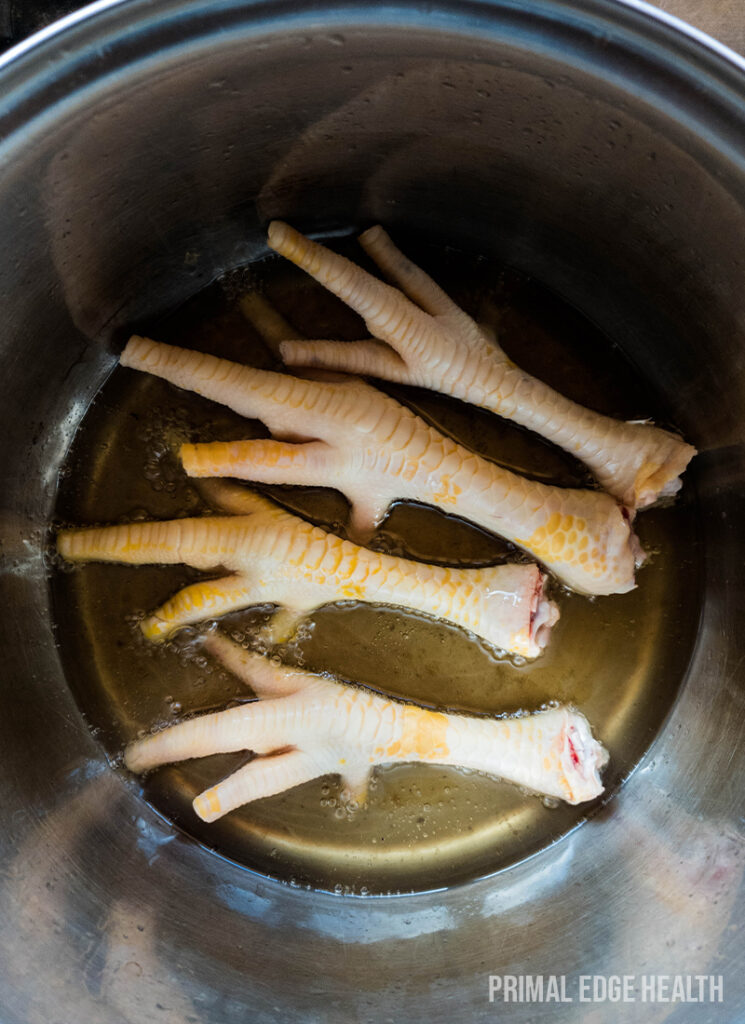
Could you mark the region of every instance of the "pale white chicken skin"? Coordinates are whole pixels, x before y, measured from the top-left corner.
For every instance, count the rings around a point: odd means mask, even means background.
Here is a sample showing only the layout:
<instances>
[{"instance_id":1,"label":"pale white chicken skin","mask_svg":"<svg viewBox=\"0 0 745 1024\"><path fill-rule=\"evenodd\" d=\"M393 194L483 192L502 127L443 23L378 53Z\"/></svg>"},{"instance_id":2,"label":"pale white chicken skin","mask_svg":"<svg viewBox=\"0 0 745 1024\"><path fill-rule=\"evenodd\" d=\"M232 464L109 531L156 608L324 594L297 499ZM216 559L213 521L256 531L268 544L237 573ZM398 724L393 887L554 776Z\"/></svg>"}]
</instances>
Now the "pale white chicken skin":
<instances>
[{"instance_id":1,"label":"pale white chicken skin","mask_svg":"<svg viewBox=\"0 0 745 1024\"><path fill-rule=\"evenodd\" d=\"M200 817L209 822L246 803L281 792L326 774L340 774L351 799L364 803L369 775L375 766L415 762L461 767L482 772L575 805L595 798L604 792L599 772L607 761L607 751L593 737L587 721L579 712L563 707L511 718L487 718L440 712L387 698L369 690L277 664L271 659L248 651L218 633L205 640L209 651L251 686L259 699L215 714L200 715L128 745L124 763L137 774L162 765L221 752L248 750L258 755L238 771L196 797L193 808Z\"/></svg>"}]
</instances>

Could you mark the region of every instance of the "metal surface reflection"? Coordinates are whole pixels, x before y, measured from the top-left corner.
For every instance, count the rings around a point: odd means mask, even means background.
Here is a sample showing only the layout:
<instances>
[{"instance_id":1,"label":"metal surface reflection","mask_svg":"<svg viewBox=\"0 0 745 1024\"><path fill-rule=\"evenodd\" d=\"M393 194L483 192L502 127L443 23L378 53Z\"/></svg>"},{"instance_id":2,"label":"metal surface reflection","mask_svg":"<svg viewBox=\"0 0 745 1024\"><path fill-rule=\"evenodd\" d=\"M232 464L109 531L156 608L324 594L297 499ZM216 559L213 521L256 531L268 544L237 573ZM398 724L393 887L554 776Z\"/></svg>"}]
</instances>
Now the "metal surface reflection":
<instances>
[{"instance_id":1,"label":"metal surface reflection","mask_svg":"<svg viewBox=\"0 0 745 1024\"><path fill-rule=\"evenodd\" d=\"M745 476L742 243L745 232L745 75L741 64L706 48L641 10L602 0L390 6L133 0L105 6L0 67L0 233L12 242L2 256L4 421L0 468L4 485L1 749L0 985L7 1024L55 1020L201 1023L499 1019L530 1023L642 1020L638 1006L489 1004L489 974L715 973L724 975L724 1004L644 1007L650 1020L737 1022L745 1012L742 964L743 579ZM703 610L693 656L676 706L642 763L605 811L547 850L496 876L443 892L393 899L359 900L284 888L212 855L162 821L106 763L69 693L52 633L44 556L57 472L69 438L112 364L119 331L171 308L217 274L261 251L261 219L270 211L319 231L381 219L506 260L547 284L617 338L702 453L693 470L706 548ZM440 84L459 67L457 88ZM334 137L324 150L321 125Z\"/></svg>"}]
</instances>

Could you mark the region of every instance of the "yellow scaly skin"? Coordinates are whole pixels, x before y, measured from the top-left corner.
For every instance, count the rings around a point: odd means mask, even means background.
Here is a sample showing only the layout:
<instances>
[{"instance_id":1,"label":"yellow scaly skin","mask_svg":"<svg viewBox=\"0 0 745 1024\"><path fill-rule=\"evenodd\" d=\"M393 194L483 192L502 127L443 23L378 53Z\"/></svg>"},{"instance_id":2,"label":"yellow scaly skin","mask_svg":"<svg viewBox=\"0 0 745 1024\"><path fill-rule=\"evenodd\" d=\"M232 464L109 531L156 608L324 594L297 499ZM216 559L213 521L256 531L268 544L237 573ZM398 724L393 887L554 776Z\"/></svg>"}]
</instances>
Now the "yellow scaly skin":
<instances>
[{"instance_id":1,"label":"yellow scaly skin","mask_svg":"<svg viewBox=\"0 0 745 1024\"><path fill-rule=\"evenodd\" d=\"M332 382L302 379L252 368L134 336L121 354L122 365L153 374L230 407L241 415L260 419L279 437L313 436L316 440L300 444L269 440L183 445L181 455L186 472L195 477L227 476L267 483L336 486L352 504L352 534L365 539L382 520L392 502L402 499L424 502L460 516L514 542L550 568L567 585L584 594L625 593L634 587L635 560L641 553L627 520L614 500L601 492L554 487L524 479L465 449L388 396L355 378Z\"/></svg>"},{"instance_id":2,"label":"yellow scaly skin","mask_svg":"<svg viewBox=\"0 0 745 1024\"><path fill-rule=\"evenodd\" d=\"M364 249L401 291L383 282L277 220L269 226L269 246L302 268L361 315L376 340L347 343L328 341L283 341L279 348L287 365L319 367L372 376L433 389L482 407L537 432L586 463L602 486L630 509L646 507L662 496L674 494L681 486L680 476L697 450L674 435L648 423L622 422L582 407L515 366L494 340L444 293L422 270L411 263L394 245L379 225L359 236Z\"/></svg>"},{"instance_id":3,"label":"yellow scaly skin","mask_svg":"<svg viewBox=\"0 0 745 1024\"><path fill-rule=\"evenodd\" d=\"M259 755L241 769L194 799L194 810L204 821L212 821L248 802L282 792L317 777L332 773L341 775L353 800L364 801L368 779L373 766L412 762L457 766L480 771L573 804L593 799L603 792L599 771L607 761L607 752L593 737L584 715L564 707L508 719L481 718L438 712L379 696L367 690L275 664L269 659L249 652L217 633L206 639L207 649L253 688L259 700L218 713L199 716L132 743L125 751L125 763L132 772L144 772L157 766L220 752L249 750Z\"/></svg>"},{"instance_id":4,"label":"yellow scaly skin","mask_svg":"<svg viewBox=\"0 0 745 1024\"><path fill-rule=\"evenodd\" d=\"M141 623L146 638L161 640L180 627L254 605L279 604L299 618L328 603L351 600L399 606L449 621L482 637L496 648L532 658L540 653L559 614L557 607L543 596L545 579L536 565L511 564L479 569L449 569L370 551L327 532L277 507L274 503L235 484L213 481L206 489L214 504L233 515L62 531L56 540L61 555L72 561L111 561L130 564L183 563L203 570L223 566L236 574L221 579L199 582L183 589Z\"/></svg>"}]
</instances>

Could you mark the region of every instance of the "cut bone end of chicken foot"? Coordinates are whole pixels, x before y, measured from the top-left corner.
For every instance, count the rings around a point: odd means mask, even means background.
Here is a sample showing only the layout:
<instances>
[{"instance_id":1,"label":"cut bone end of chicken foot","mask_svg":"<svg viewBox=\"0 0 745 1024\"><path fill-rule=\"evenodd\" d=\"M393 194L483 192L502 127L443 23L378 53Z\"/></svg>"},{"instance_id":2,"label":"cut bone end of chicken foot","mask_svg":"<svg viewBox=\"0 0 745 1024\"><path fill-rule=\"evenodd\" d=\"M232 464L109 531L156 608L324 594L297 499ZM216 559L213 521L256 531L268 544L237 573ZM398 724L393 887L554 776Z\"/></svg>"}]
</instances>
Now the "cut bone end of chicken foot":
<instances>
[{"instance_id":1,"label":"cut bone end of chicken foot","mask_svg":"<svg viewBox=\"0 0 745 1024\"><path fill-rule=\"evenodd\" d=\"M161 765L222 752L245 750L259 755L242 768L195 799L195 811L208 822L242 804L281 792L326 774L338 774L349 788L357 793L372 766L419 762L470 768L574 804L594 799L604 790L599 774L608 757L604 747L594 739L584 715L565 707L503 720L439 712L387 698L368 690L271 663L270 659L246 651L223 637L218 644L213 640L209 650L248 683L257 675L256 690L261 699L219 713L199 716L132 743L124 753L127 768L138 773Z\"/></svg>"},{"instance_id":2,"label":"cut bone end of chicken foot","mask_svg":"<svg viewBox=\"0 0 745 1024\"><path fill-rule=\"evenodd\" d=\"M575 713L568 717L562 735L562 766L564 776L568 783L566 792L563 797L568 803L577 804L594 799L604 791L600 774L609 761L608 750L594 738L587 721L583 716Z\"/></svg>"},{"instance_id":3,"label":"cut bone end of chicken foot","mask_svg":"<svg viewBox=\"0 0 745 1024\"><path fill-rule=\"evenodd\" d=\"M598 492L558 488L527 480L474 454L425 423L394 400L359 381L330 385L256 370L199 353L141 340L127 345L128 365L153 373L241 412L262 418L275 434L300 430L317 435L314 442L298 445L276 440L257 440L183 447L188 467L210 475L248 477L266 483L316 485L321 481L338 487L351 499L356 516L374 495L376 518L396 499L421 500L492 530L530 552L577 592L592 594L624 593L634 587L634 558L630 546L630 528L613 499Z\"/></svg>"},{"instance_id":4,"label":"cut bone end of chicken foot","mask_svg":"<svg viewBox=\"0 0 745 1024\"><path fill-rule=\"evenodd\" d=\"M678 490L681 475L697 451L674 434L647 423L625 423L584 408L513 365L472 319L459 308L429 276L400 252L379 225L361 234L360 244L398 288L383 283L352 263L279 221L269 225L269 245L303 269L363 316L371 333L386 344L381 347L371 340L342 344L325 341L287 343L281 354L291 365L313 364L431 388L483 407L535 431L586 463L604 488L629 508L643 508Z\"/></svg>"},{"instance_id":5,"label":"cut bone end of chicken foot","mask_svg":"<svg viewBox=\"0 0 745 1024\"><path fill-rule=\"evenodd\" d=\"M350 600L401 607L453 623L478 635L500 650L533 658L542 652L559 611L544 593L546 578L535 565L511 563L475 569L446 568L365 549L304 521L248 489L232 483L213 481L211 486L203 485L217 507L232 514L66 531L58 536L59 551L72 561L102 561L141 564L183 563L209 570L221 566L232 575L198 581L182 589L141 622L141 630L149 640L161 640L182 627L256 605L275 604L284 609L272 628L274 636L323 605Z\"/></svg>"}]
</instances>

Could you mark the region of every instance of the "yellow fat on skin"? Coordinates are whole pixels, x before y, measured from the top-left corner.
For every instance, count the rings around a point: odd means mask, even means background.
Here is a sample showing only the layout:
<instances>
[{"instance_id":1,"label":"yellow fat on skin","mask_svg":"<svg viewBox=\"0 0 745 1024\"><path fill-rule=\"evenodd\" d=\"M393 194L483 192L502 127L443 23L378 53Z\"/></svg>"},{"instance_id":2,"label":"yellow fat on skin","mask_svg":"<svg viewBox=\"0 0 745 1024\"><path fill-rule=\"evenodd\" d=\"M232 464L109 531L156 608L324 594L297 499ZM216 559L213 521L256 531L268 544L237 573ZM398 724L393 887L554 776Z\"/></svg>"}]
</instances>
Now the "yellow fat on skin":
<instances>
[{"instance_id":1,"label":"yellow fat on skin","mask_svg":"<svg viewBox=\"0 0 745 1024\"><path fill-rule=\"evenodd\" d=\"M261 418L272 432L281 436L311 436L315 439L304 443L260 440L184 445L181 456L188 474L195 476L227 476L267 483L336 486L351 501L353 527L363 539L382 521L391 503L399 499L422 501L463 517L515 543L539 559L567 585L584 594L624 593L634 587L635 557L639 549L628 522L613 498L599 492L555 487L529 480L502 468L459 445L388 396L357 379L330 382L303 379L256 369L134 336L121 354L122 365L148 372L231 407L242 415Z\"/></svg>"},{"instance_id":2,"label":"yellow fat on skin","mask_svg":"<svg viewBox=\"0 0 745 1024\"><path fill-rule=\"evenodd\" d=\"M259 604L278 604L301 616L327 603L350 600L392 605L434 616L477 634L497 648L528 657L538 656L558 615L558 608L543 596L544 577L535 565L512 564L476 569L460 569L434 566L368 550L308 523L241 486L218 480L204 486L216 505L236 514L157 523L141 522L101 528L62 531L57 538L58 551L70 561L109 561L132 564L186 564L204 570L221 566L235 575L203 581L184 588L141 623L148 638L162 639L183 625L217 617L229 611Z\"/></svg>"},{"instance_id":3,"label":"yellow fat on skin","mask_svg":"<svg viewBox=\"0 0 745 1024\"><path fill-rule=\"evenodd\" d=\"M366 781L374 766L420 762L473 769L574 804L593 799L604 791L599 773L607 760L607 752L593 737L585 717L565 707L513 718L500 719L444 713L386 698L370 691L273 663L269 658L246 651L220 634L212 634L205 640L208 650L254 689L260 700L218 713L199 716L130 744L125 751L125 763L134 772L213 753L247 750L259 755L233 775L199 795L193 803L197 815L210 822L246 802L267 797L326 774L339 774L361 801L365 798Z\"/></svg>"},{"instance_id":4,"label":"yellow fat on skin","mask_svg":"<svg viewBox=\"0 0 745 1024\"><path fill-rule=\"evenodd\" d=\"M490 410L541 434L585 463L605 489L630 509L642 508L680 489L680 475L697 451L675 435L648 423L624 423L580 406L515 366L492 338L462 310L425 273L402 254L379 225L367 231L359 238L364 249L398 288L392 287L278 220L269 225L268 240L271 247L311 275L361 315L374 339L349 344L329 341L284 341L279 348L287 365L319 367L369 375L433 389Z\"/></svg>"}]
</instances>

